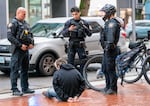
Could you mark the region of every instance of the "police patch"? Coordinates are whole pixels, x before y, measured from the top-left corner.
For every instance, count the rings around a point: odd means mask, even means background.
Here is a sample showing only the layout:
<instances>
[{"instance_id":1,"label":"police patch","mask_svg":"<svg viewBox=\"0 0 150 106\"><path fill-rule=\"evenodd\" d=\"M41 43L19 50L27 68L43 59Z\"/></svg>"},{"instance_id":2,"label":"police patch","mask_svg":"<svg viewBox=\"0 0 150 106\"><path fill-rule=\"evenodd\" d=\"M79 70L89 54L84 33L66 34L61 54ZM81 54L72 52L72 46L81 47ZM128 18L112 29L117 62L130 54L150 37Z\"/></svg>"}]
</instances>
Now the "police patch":
<instances>
[{"instance_id":1,"label":"police patch","mask_svg":"<svg viewBox=\"0 0 150 106\"><path fill-rule=\"evenodd\" d=\"M111 28L115 25L112 23L111 23L109 24L109 28Z\"/></svg>"}]
</instances>

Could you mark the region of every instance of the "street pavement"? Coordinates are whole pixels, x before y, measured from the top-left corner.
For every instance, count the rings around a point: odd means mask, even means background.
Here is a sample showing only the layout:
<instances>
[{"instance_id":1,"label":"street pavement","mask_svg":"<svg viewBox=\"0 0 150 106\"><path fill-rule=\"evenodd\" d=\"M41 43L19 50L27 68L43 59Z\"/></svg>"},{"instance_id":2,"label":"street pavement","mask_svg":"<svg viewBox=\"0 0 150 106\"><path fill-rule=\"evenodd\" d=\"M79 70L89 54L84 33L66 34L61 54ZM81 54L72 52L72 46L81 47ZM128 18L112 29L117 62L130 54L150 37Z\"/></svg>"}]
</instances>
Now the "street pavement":
<instances>
[{"instance_id":1,"label":"street pavement","mask_svg":"<svg viewBox=\"0 0 150 106\"><path fill-rule=\"evenodd\" d=\"M9 93L4 96L4 93L1 97L0 95L0 106L150 106L150 85L145 82L143 79L133 84L124 84L124 86L121 86L119 81L118 86L118 94L116 95L108 95L104 94L101 92L95 91L91 89L86 89L83 93L79 99L81 101L73 103L63 102L58 101L54 98L55 99L50 99L45 97L40 93L45 90L47 89L37 89L35 93L36 94L33 94L25 95L21 97L15 97L10 95L12 94ZM103 83L100 87L104 87Z\"/></svg>"}]
</instances>

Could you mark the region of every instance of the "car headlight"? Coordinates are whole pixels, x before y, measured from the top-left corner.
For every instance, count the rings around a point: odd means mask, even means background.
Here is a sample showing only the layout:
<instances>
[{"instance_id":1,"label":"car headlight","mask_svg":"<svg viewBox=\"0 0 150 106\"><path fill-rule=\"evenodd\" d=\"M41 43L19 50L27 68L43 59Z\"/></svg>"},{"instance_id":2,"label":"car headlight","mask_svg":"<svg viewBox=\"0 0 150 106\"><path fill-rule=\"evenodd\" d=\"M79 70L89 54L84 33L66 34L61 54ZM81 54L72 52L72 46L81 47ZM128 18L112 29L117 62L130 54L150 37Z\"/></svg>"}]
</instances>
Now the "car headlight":
<instances>
[{"instance_id":1,"label":"car headlight","mask_svg":"<svg viewBox=\"0 0 150 106\"><path fill-rule=\"evenodd\" d=\"M0 45L0 53L10 53L10 45Z\"/></svg>"}]
</instances>

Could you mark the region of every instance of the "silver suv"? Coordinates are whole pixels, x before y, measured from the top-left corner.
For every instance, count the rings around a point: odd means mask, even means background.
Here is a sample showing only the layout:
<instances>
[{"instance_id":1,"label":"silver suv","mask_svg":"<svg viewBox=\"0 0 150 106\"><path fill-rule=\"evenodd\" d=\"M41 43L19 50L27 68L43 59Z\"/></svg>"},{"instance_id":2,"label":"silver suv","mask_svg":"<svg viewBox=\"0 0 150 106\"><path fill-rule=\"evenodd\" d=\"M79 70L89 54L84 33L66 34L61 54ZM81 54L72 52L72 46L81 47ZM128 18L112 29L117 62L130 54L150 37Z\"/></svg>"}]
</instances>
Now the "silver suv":
<instances>
[{"instance_id":1,"label":"silver suv","mask_svg":"<svg viewBox=\"0 0 150 106\"><path fill-rule=\"evenodd\" d=\"M64 24L69 18L63 17L65 18L54 18L43 20L38 21L35 25L33 25L31 29L34 36L35 44L34 48L30 50L29 49L30 57L30 71L34 71L40 74L41 75L52 75L55 69L53 64L56 59L60 57L68 58L67 57L65 50L65 46L68 42L68 38L64 38L60 33L62 31ZM87 46L86 50L89 56L90 56L103 53L103 51L100 45L99 46L100 32L104 24L103 20L99 17L81 17L86 20L87 20L92 30L92 36L90 37L86 37L85 42L86 40L86 46ZM5 73L8 74L10 70L10 65L9 67L10 62L11 54L9 51L10 47L10 43L7 39L4 39L0 40L0 70ZM122 51L126 51L127 50L125 38L124 38L121 33L120 40L121 40L119 43L120 46ZM76 55L76 63L80 63L78 61L78 57Z\"/></svg>"}]
</instances>

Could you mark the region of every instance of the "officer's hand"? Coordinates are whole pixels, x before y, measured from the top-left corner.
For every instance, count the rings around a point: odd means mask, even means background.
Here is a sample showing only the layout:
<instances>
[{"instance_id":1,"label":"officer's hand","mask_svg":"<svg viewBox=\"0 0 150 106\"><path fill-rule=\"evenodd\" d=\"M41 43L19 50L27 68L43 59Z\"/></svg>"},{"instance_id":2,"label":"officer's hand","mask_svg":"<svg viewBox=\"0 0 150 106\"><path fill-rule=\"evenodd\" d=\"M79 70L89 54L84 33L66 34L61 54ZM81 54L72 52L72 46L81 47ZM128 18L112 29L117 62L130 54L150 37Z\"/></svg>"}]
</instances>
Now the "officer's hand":
<instances>
[{"instance_id":1,"label":"officer's hand","mask_svg":"<svg viewBox=\"0 0 150 106\"><path fill-rule=\"evenodd\" d=\"M33 44L29 44L28 49L32 49L34 47Z\"/></svg>"},{"instance_id":2,"label":"officer's hand","mask_svg":"<svg viewBox=\"0 0 150 106\"><path fill-rule=\"evenodd\" d=\"M75 25L71 25L69 28L69 31L71 31L75 30L76 26Z\"/></svg>"},{"instance_id":3,"label":"officer's hand","mask_svg":"<svg viewBox=\"0 0 150 106\"><path fill-rule=\"evenodd\" d=\"M22 44L21 49L24 51L28 50L28 46L24 44Z\"/></svg>"}]
</instances>

